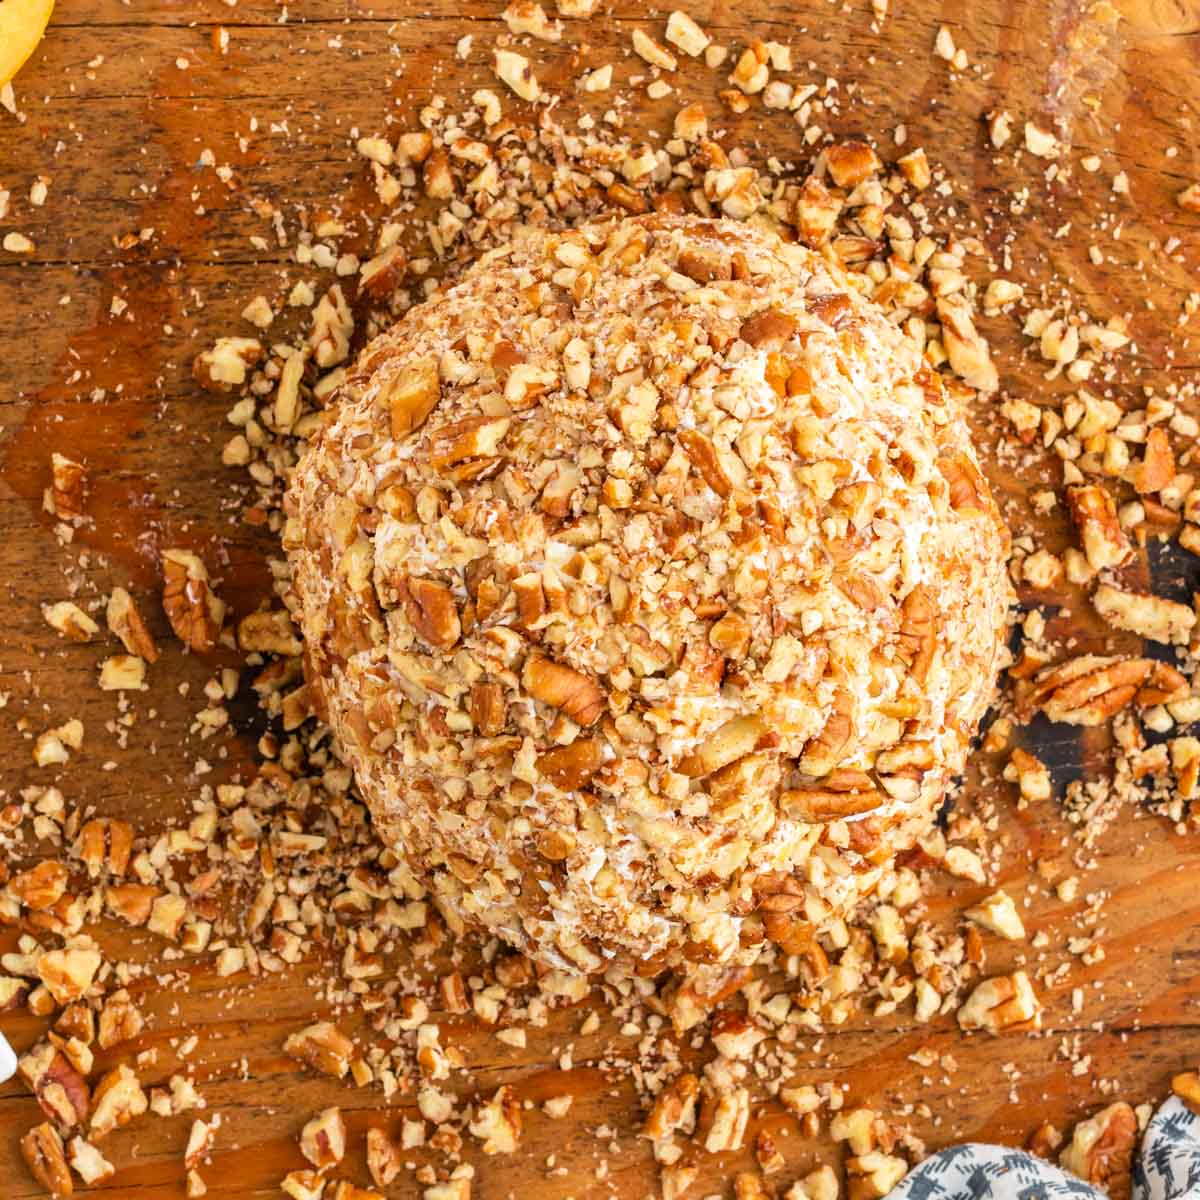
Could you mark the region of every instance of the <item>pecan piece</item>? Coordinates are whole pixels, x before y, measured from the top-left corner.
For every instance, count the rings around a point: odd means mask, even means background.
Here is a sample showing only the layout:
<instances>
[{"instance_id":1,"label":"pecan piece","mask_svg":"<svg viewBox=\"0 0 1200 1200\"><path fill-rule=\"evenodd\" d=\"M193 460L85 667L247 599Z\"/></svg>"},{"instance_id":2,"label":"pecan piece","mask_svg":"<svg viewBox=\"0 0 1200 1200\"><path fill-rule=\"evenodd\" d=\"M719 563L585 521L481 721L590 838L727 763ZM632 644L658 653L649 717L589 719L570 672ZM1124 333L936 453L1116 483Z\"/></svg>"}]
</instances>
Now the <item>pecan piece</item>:
<instances>
[{"instance_id":1,"label":"pecan piece","mask_svg":"<svg viewBox=\"0 0 1200 1200\"><path fill-rule=\"evenodd\" d=\"M768 732L766 724L760 714L732 718L711 734L690 754L681 759L677 767L678 771L693 778L702 778L743 757L756 749L761 738Z\"/></svg>"},{"instance_id":2,"label":"pecan piece","mask_svg":"<svg viewBox=\"0 0 1200 1200\"><path fill-rule=\"evenodd\" d=\"M820 179L811 175L801 186L794 205L793 219L802 242L814 250L826 243L835 227L842 208L842 201L834 196Z\"/></svg>"},{"instance_id":3,"label":"pecan piece","mask_svg":"<svg viewBox=\"0 0 1200 1200\"><path fill-rule=\"evenodd\" d=\"M743 1087L738 1088L709 1086L705 1089L698 1126L698 1135L709 1154L740 1150L750 1115L749 1091Z\"/></svg>"},{"instance_id":4,"label":"pecan piece","mask_svg":"<svg viewBox=\"0 0 1200 1200\"><path fill-rule=\"evenodd\" d=\"M379 1187L388 1187L398 1175L403 1165L403 1159L400 1148L383 1130L376 1128L369 1128L366 1137L366 1155L368 1168L372 1181Z\"/></svg>"},{"instance_id":5,"label":"pecan piece","mask_svg":"<svg viewBox=\"0 0 1200 1200\"><path fill-rule=\"evenodd\" d=\"M1121 566L1132 556L1132 547L1120 525L1114 500L1107 490L1097 485L1091 484L1071 487L1067 491L1068 508L1079 531L1083 550L1089 565L1096 571Z\"/></svg>"},{"instance_id":6,"label":"pecan piece","mask_svg":"<svg viewBox=\"0 0 1200 1200\"><path fill-rule=\"evenodd\" d=\"M948 484L950 504L955 511L966 513L978 513L985 510L987 485L979 469L970 457L963 452L937 458L936 466Z\"/></svg>"},{"instance_id":7,"label":"pecan piece","mask_svg":"<svg viewBox=\"0 0 1200 1200\"><path fill-rule=\"evenodd\" d=\"M114 587L106 607L106 621L111 632L117 636L129 653L154 664L158 657L157 647L146 625L131 596L124 588Z\"/></svg>"},{"instance_id":8,"label":"pecan piece","mask_svg":"<svg viewBox=\"0 0 1200 1200\"><path fill-rule=\"evenodd\" d=\"M681 251L675 268L682 274L700 283L707 283L715 281L729 281L732 277L732 265L728 255L712 247L695 244L690 244Z\"/></svg>"},{"instance_id":9,"label":"pecan piece","mask_svg":"<svg viewBox=\"0 0 1200 1200\"><path fill-rule=\"evenodd\" d=\"M122 1064L105 1075L95 1089L90 1125L91 1133L94 1138L99 1139L145 1113L148 1106L148 1100L134 1072L127 1066Z\"/></svg>"},{"instance_id":10,"label":"pecan piece","mask_svg":"<svg viewBox=\"0 0 1200 1200\"><path fill-rule=\"evenodd\" d=\"M558 788L567 792L583 788L604 763L603 742L597 738L581 738L566 746L557 747L540 755L537 760L537 771Z\"/></svg>"},{"instance_id":11,"label":"pecan piece","mask_svg":"<svg viewBox=\"0 0 1200 1200\"><path fill-rule=\"evenodd\" d=\"M854 728L854 701L847 689L839 687L836 693L828 716L821 732L808 741L798 762L799 769L806 774L819 777L829 774L840 762L853 734Z\"/></svg>"},{"instance_id":12,"label":"pecan piece","mask_svg":"<svg viewBox=\"0 0 1200 1200\"><path fill-rule=\"evenodd\" d=\"M205 652L212 649L220 632L225 606L212 591L207 569L198 555L178 549L167 549L162 553L163 587L162 603L173 631L185 645L197 652Z\"/></svg>"},{"instance_id":13,"label":"pecan piece","mask_svg":"<svg viewBox=\"0 0 1200 1200\"><path fill-rule=\"evenodd\" d=\"M942 324L942 339L951 367L967 384L984 392L994 392L999 385L997 369L991 359L988 344L975 328L969 302L959 292L937 297L936 304L938 317Z\"/></svg>"},{"instance_id":14,"label":"pecan piece","mask_svg":"<svg viewBox=\"0 0 1200 1200\"><path fill-rule=\"evenodd\" d=\"M11 891L22 904L33 911L43 911L52 907L64 895L68 878L66 869L61 863L47 860L28 870L14 875L9 884Z\"/></svg>"},{"instance_id":15,"label":"pecan piece","mask_svg":"<svg viewBox=\"0 0 1200 1200\"><path fill-rule=\"evenodd\" d=\"M47 1041L37 1045L18 1061L18 1071L44 1111L60 1128L69 1129L86 1121L90 1110L91 1095L85 1078L69 1061L64 1054Z\"/></svg>"},{"instance_id":16,"label":"pecan piece","mask_svg":"<svg viewBox=\"0 0 1200 1200\"><path fill-rule=\"evenodd\" d=\"M274 610L261 610L248 614L238 623L238 645L244 652L271 653L287 657L299 655L303 649L303 644L298 636L289 611L285 607Z\"/></svg>"},{"instance_id":17,"label":"pecan piece","mask_svg":"<svg viewBox=\"0 0 1200 1200\"><path fill-rule=\"evenodd\" d=\"M779 810L789 818L811 823L826 823L871 812L882 805L883 798L879 792L873 789L838 791L830 789L788 789L779 794Z\"/></svg>"},{"instance_id":18,"label":"pecan piece","mask_svg":"<svg viewBox=\"0 0 1200 1200\"><path fill-rule=\"evenodd\" d=\"M829 147L826 153L826 163L831 177L836 185L841 188L854 188L877 173L881 165L879 158L869 145L859 140L849 140Z\"/></svg>"},{"instance_id":19,"label":"pecan piece","mask_svg":"<svg viewBox=\"0 0 1200 1200\"><path fill-rule=\"evenodd\" d=\"M959 1025L965 1030L986 1029L994 1033L1015 1028L1041 1028L1041 1007L1031 982L1024 971L1017 971L1011 975L995 976L980 983L960 1008L957 1015Z\"/></svg>"},{"instance_id":20,"label":"pecan piece","mask_svg":"<svg viewBox=\"0 0 1200 1200\"><path fill-rule=\"evenodd\" d=\"M1151 667L1150 660L1084 655L1039 673L1031 685L1018 693L1018 712L1025 717L1040 709L1051 721L1082 726L1102 725L1133 700L1139 689L1149 676Z\"/></svg>"},{"instance_id":21,"label":"pecan piece","mask_svg":"<svg viewBox=\"0 0 1200 1200\"><path fill-rule=\"evenodd\" d=\"M502 686L495 683L477 683L472 686L470 697L470 714L476 730L484 736L493 737L501 733L507 721L507 709Z\"/></svg>"},{"instance_id":22,"label":"pecan piece","mask_svg":"<svg viewBox=\"0 0 1200 1200\"><path fill-rule=\"evenodd\" d=\"M430 579L409 576L398 588L409 621L418 635L434 649L444 651L451 649L460 640L462 629L461 622L452 591L446 584Z\"/></svg>"},{"instance_id":23,"label":"pecan piece","mask_svg":"<svg viewBox=\"0 0 1200 1200\"><path fill-rule=\"evenodd\" d=\"M1139 1126L1136 1115L1130 1105L1124 1102L1117 1102L1105 1108L1090 1118L1077 1124L1072 1132L1071 1140L1060 1156L1060 1165L1087 1181L1106 1190L1114 1177L1129 1174Z\"/></svg>"},{"instance_id":24,"label":"pecan piece","mask_svg":"<svg viewBox=\"0 0 1200 1200\"><path fill-rule=\"evenodd\" d=\"M642 1135L654 1142L666 1142L679 1130L688 1135L694 1129L696 1117L696 1106L700 1091L700 1080L693 1074L686 1072L676 1076L657 1096L642 1130Z\"/></svg>"},{"instance_id":25,"label":"pecan piece","mask_svg":"<svg viewBox=\"0 0 1200 1200\"><path fill-rule=\"evenodd\" d=\"M496 454L500 444L511 426L511 418L478 416L465 419L442 427L436 432L430 461L434 467L440 468L462 463L466 460L478 458L490 458Z\"/></svg>"},{"instance_id":26,"label":"pecan piece","mask_svg":"<svg viewBox=\"0 0 1200 1200\"><path fill-rule=\"evenodd\" d=\"M346 1075L354 1049L353 1042L330 1022L318 1022L286 1038L283 1048L285 1053L321 1073L340 1078Z\"/></svg>"},{"instance_id":27,"label":"pecan piece","mask_svg":"<svg viewBox=\"0 0 1200 1200\"><path fill-rule=\"evenodd\" d=\"M74 850L87 869L90 877L96 878L105 867L114 876L123 876L128 867L133 845L133 828L128 822L114 819L97 818L86 823L81 830Z\"/></svg>"},{"instance_id":28,"label":"pecan piece","mask_svg":"<svg viewBox=\"0 0 1200 1200\"><path fill-rule=\"evenodd\" d=\"M1162 426L1155 426L1147 434L1142 462L1134 469L1132 481L1137 492L1142 496L1157 493L1170 485L1175 476L1175 462L1167 431Z\"/></svg>"},{"instance_id":29,"label":"pecan piece","mask_svg":"<svg viewBox=\"0 0 1200 1200\"><path fill-rule=\"evenodd\" d=\"M42 611L47 623L59 633L70 640L77 642L86 642L99 631L99 626L91 617L71 601L62 601L42 606Z\"/></svg>"},{"instance_id":30,"label":"pecan piece","mask_svg":"<svg viewBox=\"0 0 1200 1200\"><path fill-rule=\"evenodd\" d=\"M81 1137L77 1136L70 1142L70 1165L85 1183L90 1186L103 1182L115 1175L115 1169L111 1163L107 1161L98 1149Z\"/></svg>"},{"instance_id":31,"label":"pecan piece","mask_svg":"<svg viewBox=\"0 0 1200 1200\"><path fill-rule=\"evenodd\" d=\"M489 1155L514 1153L520 1143L522 1132L521 1103L508 1085L498 1089L490 1101L478 1108L468 1127L470 1132L482 1142L483 1153Z\"/></svg>"},{"instance_id":32,"label":"pecan piece","mask_svg":"<svg viewBox=\"0 0 1200 1200\"><path fill-rule=\"evenodd\" d=\"M39 957L36 964L39 977L58 1005L66 1005L82 998L90 988L102 961L100 954L95 950L83 947L76 947L48 951Z\"/></svg>"},{"instance_id":33,"label":"pecan piece","mask_svg":"<svg viewBox=\"0 0 1200 1200\"><path fill-rule=\"evenodd\" d=\"M1197 620L1196 613L1191 607L1153 594L1128 592L1108 584L1100 584L1091 599L1098 613L1113 627L1135 633L1147 639L1168 644L1185 644Z\"/></svg>"},{"instance_id":34,"label":"pecan piece","mask_svg":"<svg viewBox=\"0 0 1200 1200\"><path fill-rule=\"evenodd\" d=\"M790 315L775 307L766 307L746 318L739 329L739 338L757 349L778 350L794 335L797 325L796 320Z\"/></svg>"},{"instance_id":35,"label":"pecan piece","mask_svg":"<svg viewBox=\"0 0 1200 1200\"><path fill-rule=\"evenodd\" d=\"M389 247L376 256L361 265L359 272L359 288L362 293L375 300L381 300L386 298L399 287L407 268L407 260L403 247L397 243Z\"/></svg>"},{"instance_id":36,"label":"pecan piece","mask_svg":"<svg viewBox=\"0 0 1200 1200\"><path fill-rule=\"evenodd\" d=\"M84 517L87 480L85 469L81 464L54 451L51 455L51 486L47 494L47 508L60 520Z\"/></svg>"},{"instance_id":37,"label":"pecan piece","mask_svg":"<svg viewBox=\"0 0 1200 1200\"><path fill-rule=\"evenodd\" d=\"M262 360L264 352L261 342L257 338L222 337L209 349L200 353L193 362L193 376L206 390L228 392L246 382L247 370Z\"/></svg>"},{"instance_id":38,"label":"pecan piece","mask_svg":"<svg viewBox=\"0 0 1200 1200\"><path fill-rule=\"evenodd\" d=\"M339 1107L326 1108L306 1123L300 1134L299 1147L305 1158L320 1171L336 1166L343 1160L346 1147L346 1129Z\"/></svg>"},{"instance_id":39,"label":"pecan piece","mask_svg":"<svg viewBox=\"0 0 1200 1200\"><path fill-rule=\"evenodd\" d=\"M52 1195L58 1197L68 1197L74 1194L73 1183L66 1160L62 1139L56 1130L47 1122L28 1131L20 1140L20 1151L33 1178Z\"/></svg>"},{"instance_id":40,"label":"pecan piece","mask_svg":"<svg viewBox=\"0 0 1200 1200\"><path fill-rule=\"evenodd\" d=\"M419 428L434 410L441 398L441 386L437 359L431 356L406 363L396 375L386 380L381 388L380 399L389 411L392 438L398 439Z\"/></svg>"},{"instance_id":41,"label":"pecan piece","mask_svg":"<svg viewBox=\"0 0 1200 1200\"><path fill-rule=\"evenodd\" d=\"M733 484L720 460L712 441L706 436L694 430L680 430L677 436L680 443L688 457L708 486L723 499L728 497L732 491Z\"/></svg>"},{"instance_id":42,"label":"pecan piece","mask_svg":"<svg viewBox=\"0 0 1200 1200\"><path fill-rule=\"evenodd\" d=\"M911 676L920 684L925 682L936 646L937 626L936 610L928 589L923 585L917 585L906 596L900 607L900 626L896 641L898 656L908 665Z\"/></svg>"},{"instance_id":43,"label":"pecan piece","mask_svg":"<svg viewBox=\"0 0 1200 1200\"><path fill-rule=\"evenodd\" d=\"M604 711L606 698L604 693L594 681L578 671L538 654L532 654L527 660L521 678L525 689L538 700L553 707L560 708L579 724L586 727L595 723Z\"/></svg>"}]
</instances>

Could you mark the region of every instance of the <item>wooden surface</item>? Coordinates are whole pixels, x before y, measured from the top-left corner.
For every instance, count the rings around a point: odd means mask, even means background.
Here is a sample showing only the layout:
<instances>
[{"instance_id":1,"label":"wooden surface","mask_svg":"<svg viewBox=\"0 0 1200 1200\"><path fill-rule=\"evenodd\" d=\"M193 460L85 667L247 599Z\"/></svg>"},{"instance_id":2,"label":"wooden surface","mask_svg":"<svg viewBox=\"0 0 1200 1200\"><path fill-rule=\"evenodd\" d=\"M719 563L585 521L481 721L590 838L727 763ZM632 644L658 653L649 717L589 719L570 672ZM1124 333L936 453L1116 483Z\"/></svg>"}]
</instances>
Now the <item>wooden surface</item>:
<instances>
[{"instance_id":1,"label":"wooden surface","mask_svg":"<svg viewBox=\"0 0 1200 1200\"><path fill-rule=\"evenodd\" d=\"M258 291L275 297L304 274L279 250L255 251L248 238L272 233L248 199L270 196L293 228L299 207L323 208L363 177L350 132L407 128L432 87L453 100L483 83L499 0L389 0L374 7L328 0L292 4L287 25L269 0L138 0L60 0L48 38L16 82L24 124L0 111L0 185L14 192L8 223L36 240L33 256L0 255L0 685L0 759L6 791L52 780L33 766L22 716L34 732L78 715L88 728L86 747L60 779L67 800L153 828L187 812L199 755L214 764L213 782L249 760L256 731L250 720L228 741L192 741L180 679L198 689L213 669L170 643L156 599L157 549L178 543L202 548L239 612L263 595L270 542L236 520L243 480L219 464L227 403L196 390L186 370L197 348L237 325L237 312ZM694 0L688 10L727 45L758 35L792 44L799 82L840 78L844 102L826 126L887 141L898 123L963 187L952 203L996 252L1013 232L1014 277L1058 295L1064 284L1098 317L1129 314L1137 342L1116 383L1196 371L1196 351L1176 319L1200 269L1197 220L1172 206L1173 193L1200 174L1200 4L1192 0L1114 0L1120 25L1084 15L1084 0L896 0L880 34L873 33L867 0ZM1200 839L1133 811L1107 832L1075 905L1060 904L1030 865L1051 858L1068 874L1074 848L1052 804L1017 813L1010 791L997 787L1005 887L1030 901L1025 924L1050 938L1045 950L988 941L989 972L1016 961L1072 964L1046 993L1046 1030L1041 1036L962 1037L950 1017L915 1027L909 1015L854 1019L800 1052L801 1078L846 1081L850 1100L896 1115L934 1147L970 1137L1020 1143L1042 1118L1064 1126L1114 1097L1159 1099L1172 1072L1200 1059ZM321 1007L302 970L267 982L217 980L205 964L165 963L181 986L141 981L133 989L154 1021L134 1049L158 1048L148 1084L178 1070L180 1038L200 1034L190 1061L222 1126L205 1177L211 1197L275 1196L279 1177L302 1164L293 1137L316 1107L340 1102L354 1130L399 1121L376 1090L353 1091L303 1074L279 1052L282 1039ZM478 1197L644 1196L657 1188L648 1144L631 1137L640 1119L627 1061L631 1047L610 1022L581 1039L580 1011L560 1014L520 1052L453 1020L448 1040L463 1047L481 1089L511 1080L529 1101L570 1090L576 1105L562 1122L531 1110L520 1154L484 1161L470 1145ZM116 583L135 591L166 647L122 751L110 729L117 701L94 687L100 645L65 646L40 618L40 602L105 593ZM140 1122L104 1143L120 1170L105 1192L125 1200L182 1195L182 1150L192 1116ZM1000 104L1019 118L1058 119L1079 154L1099 154L1102 170L1050 185L985 146L979 115ZM613 60L627 78L626 43L635 23L662 31L644 0L616 0L610 17L568 29L591 44L568 69L569 48L536 49L548 79ZM64 550L39 509L51 450L58 448L89 465L96 524ZM14 1200L39 1194L17 1158L17 1139L39 1116L33 1102L16 1081L0 1087L0 1192ZM1013 395L1050 387L1022 347L1014 317L986 322ZM780 1183L832 1156L828 1143L806 1143L777 1105L763 1105L751 1128L776 1128L790 1164ZM795 161L807 157L794 128L754 109L729 138ZM1088 895L1103 892L1103 962L1087 968L1063 951ZM1028 493L1041 481L992 464L1014 528L1029 527ZM939 22L950 25L973 65L955 80L930 50ZM703 1175L692 1194L725 1193L739 1159L699 1157ZM162 944L105 928L102 939L115 955L156 960ZM28 1016L5 1016L0 1027L23 1050L41 1027ZM716 76L689 68L680 91L712 102ZM956 1070L918 1068L907 1056L926 1046L955 1060ZM1058 728L1055 754L1067 774L1080 763L1081 747ZM204 148L235 169L232 187L196 164ZM953 912L986 890L962 884L934 907ZM33 210L25 199L36 175L51 176L48 204ZM366 1182L360 1141L355 1137L342 1175ZM451 48L465 31L477 35L469 63L455 62ZM1008 216L1015 187L1031 186L1024 213ZM1064 1052L1091 1057L1091 1070L1074 1076ZM563 1078L556 1056L573 1043L575 1068ZM124 251L115 239L150 228L153 235ZM212 45L218 24L232 36L225 58ZM1111 194L1116 171L1128 172L1130 196ZM990 413L980 412L984 442L996 445ZM419 1187L405 1174L391 1191L416 1196ZM1089 262L1089 242L1102 244L1105 265ZM122 318L109 315L114 294L130 305ZM1084 988L1083 1012L1072 1012L1071 989ZM651 123L663 129L670 105L656 107Z\"/></svg>"}]
</instances>

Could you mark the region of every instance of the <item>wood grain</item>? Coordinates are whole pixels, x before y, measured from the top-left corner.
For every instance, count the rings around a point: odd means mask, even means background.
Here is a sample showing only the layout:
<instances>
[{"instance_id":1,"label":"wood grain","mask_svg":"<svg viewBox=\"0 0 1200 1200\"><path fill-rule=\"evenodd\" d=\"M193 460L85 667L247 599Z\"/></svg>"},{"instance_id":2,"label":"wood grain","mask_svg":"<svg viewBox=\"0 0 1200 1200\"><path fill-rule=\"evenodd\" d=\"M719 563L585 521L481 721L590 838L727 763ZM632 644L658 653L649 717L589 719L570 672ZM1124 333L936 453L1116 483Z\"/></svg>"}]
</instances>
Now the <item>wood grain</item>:
<instances>
[{"instance_id":1,"label":"wood grain","mask_svg":"<svg viewBox=\"0 0 1200 1200\"><path fill-rule=\"evenodd\" d=\"M302 275L248 201L267 198L295 229L297 215L364 188L351 133L405 128L432 90L455 102L484 81L490 42L501 30L498 0L309 1L288 14L265 0L60 1L48 39L16 82L24 124L0 112L0 185L14 192L8 223L36 240L33 256L0 255L0 690L10 697L0 732L5 791L51 781L33 766L20 717L35 731L77 714L89 729L86 748L60 781L69 801L155 827L188 812L197 754L212 758L219 779L248 762L256 730L247 718L220 752L186 735L193 704L177 686L201 687L214 665L180 653L153 599L158 549L179 542L204 549L237 611L252 609L266 587L270 540L236 520L243 483L219 464L226 404L194 389L189 361L259 291L275 299ZM757 34L791 44L800 82L839 78L843 103L823 123L837 134L867 134L889 149L897 125L945 166L955 192L933 205L1001 255L1011 245L1014 277L1052 302L1067 289L1098 318L1127 314L1137 341L1112 386L1167 382L1199 366L1195 322L1176 324L1200 267L1196 219L1173 206L1173 194L1200 174L1197 0L1119 0L1120 22L1106 21L1081 0L892 0L893 16L874 34L867 0L701 0L686 7L717 38L734 46ZM1043 1118L1064 1126L1117 1095L1136 1101L1161 1097L1171 1072L1200 1058L1200 896L1195 889L1200 840L1132 812L1105 835L1083 891L1104 894L1102 963L1072 966L1048 995L1044 1034L964 1038L949 1018L914 1027L908 1016L858 1017L798 1052L798 1076L847 1082L849 1099L898 1115L933 1147L970 1137L1020 1143ZM205 1181L219 1200L276 1195L279 1177L301 1164L294 1135L314 1108L340 1102L355 1134L413 1109L303 1075L279 1052L283 1037L324 1007L307 980L314 963L286 977L229 983L200 963L158 963L176 982L139 981L133 989L153 1020L134 1048L158 1050L150 1083L179 1069L180 1038L200 1034L191 1062L222 1125ZM643 1197L658 1187L648 1145L632 1136L640 1121L628 1044L608 1019L591 1038L576 1035L584 1012L561 1013L520 1052L452 1019L442 1025L466 1054L480 1090L510 1081L531 1102L570 1090L576 1103L562 1122L531 1111L520 1155L483 1161L470 1146L478 1197ZM63 645L40 618L39 602L66 596L69 582L88 596L131 586L166 647L123 751L109 730L116 702L93 686L100 647ZM1031 867L1052 858L1069 874L1073 842L1053 805L1018 812L1007 789L987 782L999 804L1004 886L1027 900L1026 925L1049 936L1047 950L988 943L989 969L1059 961L1082 904L1062 905ZM120 1171L104 1192L118 1200L183 1195L182 1151L191 1117L141 1122L105 1142ZM999 105L1023 119L1058 120L1080 155L1099 154L1101 170L1051 182L985 145L979 116ZM569 31L589 45L533 49L548 80L613 61L620 81L641 70L626 48L633 25L659 25L666 11L638 0L617 0L606 17ZM58 547L39 505L53 447L89 464L97 523L70 548ZM36 1107L16 1082L0 1087L0 1192L15 1200L39 1194L17 1157L17 1139L37 1118ZM809 156L793 126L755 111L724 123L728 141L799 164ZM1009 317L986 322L1009 393L1035 396L1049 386ZM988 468L1014 528L1031 528L1030 492L1055 477L1050 464L1029 472L995 452ZM783 1183L833 1154L827 1142L805 1141L775 1103L763 1103L751 1127L775 1129L789 1161ZM727 1180L750 1156L700 1157L698 1194L728 1194ZM955 80L930 50L942 22L967 49L972 67ZM1040 745L1068 774L1080 768L1082 747L1066 730L1046 728ZM156 963L161 944L106 927L101 938L116 955ZM691 67L680 75L680 98L715 102L715 76ZM1077 596L1055 620L1098 648L1113 639L1082 620ZM671 105L632 110L628 125L662 135ZM0 1021L18 1050L32 1044L40 1025L26 1015ZM932 901L933 913L953 913L986 889L958 886ZM24 199L36 174L52 176L49 203L35 210ZM231 187L197 164L204 148L235 171ZM994 408L974 414L983 444L999 445ZM367 1183L358 1137L341 1175ZM926 1071L908 1057L925 1047L954 1060ZM1067 538L1061 516L1038 525L1051 547ZM467 31L476 36L468 63L454 60L452 45ZM1092 1056L1090 1072L1073 1076L1063 1049ZM1161 567L1159 580L1193 570L1186 557ZM152 228L145 241L122 251L115 239ZM229 55L214 51L216 26L230 30ZM980 756L978 788L1002 766ZM569 1044L576 1064L564 1078L556 1057ZM1116 171L1128 172L1130 196L1112 194ZM417 1196L418 1186L404 1175L392 1193ZM114 295L130 304L126 317L109 315Z\"/></svg>"}]
</instances>

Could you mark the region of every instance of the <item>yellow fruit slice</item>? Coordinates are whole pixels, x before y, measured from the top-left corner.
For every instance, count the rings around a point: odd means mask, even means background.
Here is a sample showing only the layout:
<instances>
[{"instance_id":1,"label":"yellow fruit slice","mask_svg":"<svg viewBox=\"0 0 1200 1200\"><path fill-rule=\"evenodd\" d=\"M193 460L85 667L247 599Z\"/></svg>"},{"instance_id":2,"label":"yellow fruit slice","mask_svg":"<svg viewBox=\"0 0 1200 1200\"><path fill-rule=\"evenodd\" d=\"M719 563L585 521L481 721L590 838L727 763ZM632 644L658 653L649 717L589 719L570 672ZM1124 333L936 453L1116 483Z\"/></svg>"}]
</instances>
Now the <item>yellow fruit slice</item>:
<instances>
[{"instance_id":1,"label":"yellow fruit slice","mask_svg":"<svg viewBox=\"0 0 1200 1200\"><path fill-rule=\"evenodd\" d=\"M54 0L0 0L0 87L9 82L33 52L43 36L53 10Z\"/></svg>"}]
</instances>

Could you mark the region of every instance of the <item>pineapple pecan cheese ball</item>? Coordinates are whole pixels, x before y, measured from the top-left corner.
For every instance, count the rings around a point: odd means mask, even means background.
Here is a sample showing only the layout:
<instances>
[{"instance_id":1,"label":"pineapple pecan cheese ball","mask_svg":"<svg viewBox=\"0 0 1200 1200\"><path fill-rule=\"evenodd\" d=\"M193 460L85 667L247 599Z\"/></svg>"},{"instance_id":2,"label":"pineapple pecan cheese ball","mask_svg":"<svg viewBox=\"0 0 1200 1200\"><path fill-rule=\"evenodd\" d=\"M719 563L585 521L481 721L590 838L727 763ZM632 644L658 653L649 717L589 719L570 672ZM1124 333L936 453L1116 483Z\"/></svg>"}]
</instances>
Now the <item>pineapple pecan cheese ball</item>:
<instances>
[{"instance_id":1,"label":"pineapple pecan cheese ball","mask_svg":"<svg viewBox=\"0 0 1200 1200\"><path fill-rule=\"evenodd\" d=\"M288 499L289 602L302 626L312 706L330 725L382 836L422 882L452 931L481 926L550 966L588 972L749 961L769 942L796 953L880 882L897 854L928 830L952 776L960 771L1005 650L1007 536L972 449L957 388L925 364L920 349L819 255L742 224L655 215L556 233L528 229L367 345L294 476Z\"/></svg>"}]
</instances>

